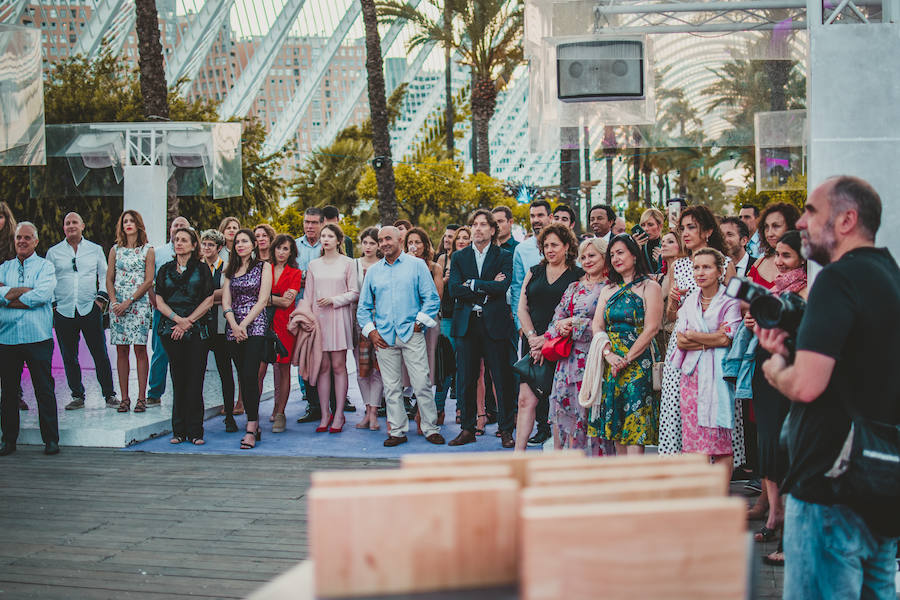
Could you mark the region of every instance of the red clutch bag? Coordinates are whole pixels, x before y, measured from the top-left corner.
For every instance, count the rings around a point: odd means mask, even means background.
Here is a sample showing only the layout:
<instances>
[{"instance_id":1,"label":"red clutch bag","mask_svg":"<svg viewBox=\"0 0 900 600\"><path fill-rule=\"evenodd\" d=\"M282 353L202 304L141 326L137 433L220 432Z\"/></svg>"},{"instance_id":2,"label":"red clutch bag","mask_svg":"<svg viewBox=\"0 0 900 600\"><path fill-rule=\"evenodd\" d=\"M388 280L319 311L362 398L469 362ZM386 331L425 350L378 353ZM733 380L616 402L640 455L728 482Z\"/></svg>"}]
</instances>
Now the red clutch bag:
<instances>
[{"instance_id":1,"label":"red clutch bag","mask_svg":"<svg viewBox=\"0 0 900 600\"><path fill-rule=\"evenodd\" d=\"M555 362L569 357L572 351L573 343L571 337L564 337L558 336L547 341L543 346L541 352L544 359Z\"/></svg>"}]
</instances>

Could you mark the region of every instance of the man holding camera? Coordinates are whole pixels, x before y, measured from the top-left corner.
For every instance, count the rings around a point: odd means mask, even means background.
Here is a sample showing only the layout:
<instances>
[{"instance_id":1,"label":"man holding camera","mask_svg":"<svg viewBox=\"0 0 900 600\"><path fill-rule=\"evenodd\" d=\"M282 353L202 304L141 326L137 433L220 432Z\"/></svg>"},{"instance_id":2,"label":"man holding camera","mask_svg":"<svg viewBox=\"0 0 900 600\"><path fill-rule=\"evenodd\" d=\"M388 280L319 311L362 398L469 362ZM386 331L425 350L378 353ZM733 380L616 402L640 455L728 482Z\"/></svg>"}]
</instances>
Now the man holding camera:
<instances>
[{"instance_id":1,"label":"man holding camera","mask_svg":"<svg viewBox=\"0 0 900 600\"><path fill-rule=\"evenodd\" d=\"M804 255L824 266L811 289L806 310L796 335L796 355L791 365L786 344L788 333L778 329L756 329L761 345L774 355L763 365L767 380L793 402L782 434L787 441L790 464L782 489L787 496L784 536L785 564L784 599L854 598L895 599L895 556L900 528L900 495L897 491L900 463L896 450L896 428L900 421L900 382L897 349L900 344L900 269L888 250L873 246L882 211L879 195L867 182L855 177L841 176L829 179L812 192L797 227L802 232ZM886 444L868 448L871 432L887 431Z\"/></svg>"}]
</instances>

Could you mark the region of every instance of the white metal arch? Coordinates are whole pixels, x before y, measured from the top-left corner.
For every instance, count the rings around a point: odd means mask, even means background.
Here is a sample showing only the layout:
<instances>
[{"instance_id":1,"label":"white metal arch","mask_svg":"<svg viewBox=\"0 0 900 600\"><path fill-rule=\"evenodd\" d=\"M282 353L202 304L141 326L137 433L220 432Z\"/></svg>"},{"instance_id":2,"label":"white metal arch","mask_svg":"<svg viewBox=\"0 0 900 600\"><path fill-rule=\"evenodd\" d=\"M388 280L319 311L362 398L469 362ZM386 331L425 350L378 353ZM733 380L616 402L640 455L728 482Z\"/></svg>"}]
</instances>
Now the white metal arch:
<instances>
[{"instance_id":1,"label":"white metal arch","mask_svg":"<svg viewBox=\"0 0 900 600\"><path fill-rule=\"evenodd\" d=\"M219 109L219 115L223 120L233 117L245 117L256 97L257 92L281 49L288 34L304 5L306 0L288 0L285 4L260 45L256 48L250 61L233 87L226 96Z\"/></svg>"},{"instance_id":2,"label":"white metal arch","mask_svg":"<svg viewBox=\"0 0 900 600\"><path fill-rule=\"evenodd\" d=\"M169 85L173 85L180 79L184 78L185 82L180 86L178 92L186 95L190 88L190 82L196 75L216 38L219 30L229 15L235 0L206 0L201 9L187 30L180 43L168 57L166 64L166 80Z\"/></svg>"},{"instance_id":3,"label":"white metal arch","mask_svg":"<svg viewBox=\"0 0 900 600\"><path fill-rule=\"evenodd\" d=\"M417 109L412 118L395 143L392 142L392 155L399 157L404 157L410 153L413 144L430 114L436 109L444 97L445 85L443 78L434 82L428 94L422 103ZM463 87L468 80L468 73L459 62L459 53L454 53L451 62L451 72L452 88L454 92Z\"/></svg>"},{"instance_id":4,"label":"white metal arch","mask_svg":"<svg viewBox=\"0 0 900 600\"><path fill-rule=\"evenodd\" d=\"M93 12L83 31L79 35L76 43L72 50L72 54L81 54L89 58L98 56L105 42L106 46L113 55L117 55L124 44L126 38L133 28L135 21L135 10L134 3L124 0L102 0L93 7Z\"/></svg>"},{"instance_id":5,"label":"white metal arch","mask_svg":"<svg viewBox=\"0 0 900 600\"><path fill-rule=\"evenodd\" d=\"M361 3L353 0L349 5L343 17L326 43L322 48L319 56L313 64L308 73L292 96L290 101L267 137L263 147L264 152L271 153L280 149L296 134L300 121L304 115L314 95L314 90L318 88L332 60L354 23L361 13Z\"/></svg>"},{"instance_id":6,"label":"white metal arch","mask_svg":"<svg viewBox=\"0 0 900 600\"><path fill-rule=\"evenodd\" d=\"M334 113L335 117L331 119L321 135L312 143L311 148L327 146L333 142L339 132L347 126L355 108L367 90L367 78L364 73L353 82L348 94ZM388 53L406 24L399 20L395 20L381 40L381 49L383 57ZM415 10L422 0L411 0L407 3ZM433 45L427 46L429 53ZM408 77L408 72L404 75L404 79ZM422 64L427 55L422 57ZM420 64L418 69L422 69Z\"/></svg>"}]
</instances>

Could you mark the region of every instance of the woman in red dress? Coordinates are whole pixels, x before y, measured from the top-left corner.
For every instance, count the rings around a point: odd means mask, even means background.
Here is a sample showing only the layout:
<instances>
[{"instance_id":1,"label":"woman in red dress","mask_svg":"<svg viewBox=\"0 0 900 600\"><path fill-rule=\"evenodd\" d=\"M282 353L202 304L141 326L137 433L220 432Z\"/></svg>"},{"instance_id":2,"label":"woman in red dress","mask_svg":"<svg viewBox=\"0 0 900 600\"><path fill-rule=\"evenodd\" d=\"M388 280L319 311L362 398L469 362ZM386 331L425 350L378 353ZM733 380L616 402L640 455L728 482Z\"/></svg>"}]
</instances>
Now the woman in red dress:
<instances>
[{"instance_id":1,"label":"woman in red dress","mask_svg":"<svg viewBox=\"0 0 900 600\"><path fill-rule=\"evenodd\" d=\"M270 254L273 272L272 305L276 308L273 319L272 328L288 352L288 356L278 358L275 368L275 400L273 412L273 433L284 432L286 424L285 411L291 387L290 370L295 338L287 329L289 318L295 306L295 299L301 287L302 273L297 264L298 251L293 238L285 233L275 237ZM262 363L261 369L266 369L266 363Z\"/></svg>"}]
</instances>

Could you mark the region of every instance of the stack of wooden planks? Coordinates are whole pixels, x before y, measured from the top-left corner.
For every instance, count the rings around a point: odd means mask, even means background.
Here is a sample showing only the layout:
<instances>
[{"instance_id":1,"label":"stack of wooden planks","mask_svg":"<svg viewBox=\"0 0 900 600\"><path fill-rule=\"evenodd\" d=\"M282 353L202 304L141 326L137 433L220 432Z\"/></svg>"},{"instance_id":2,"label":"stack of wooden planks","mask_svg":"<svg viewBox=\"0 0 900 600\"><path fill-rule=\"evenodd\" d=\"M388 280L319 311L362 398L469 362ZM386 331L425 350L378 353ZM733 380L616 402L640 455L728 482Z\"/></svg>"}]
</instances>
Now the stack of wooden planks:
<instances>
[{"instance_id":1,"label":"stack of wooden planks","mask_svg":"<svg viewBox=\"0 0 900 600\"><path fill-rule=\"evenodd\" d=\"M458 598L465 598L464 590L517 587L519 597L528 600L607 598L637 598L744 599L747 588L746 504L740 499L727 497L728 474L723 465L711 465L703 455L589 458L578 452L456 453L406 456L397 470L315 472L309 497L309 535L313 565L304 569L313 579L317 598L382 596L460 590Z\"/></svg>"}]
</instances>

